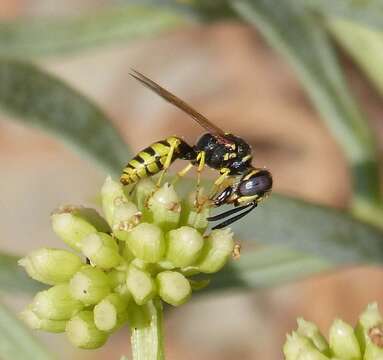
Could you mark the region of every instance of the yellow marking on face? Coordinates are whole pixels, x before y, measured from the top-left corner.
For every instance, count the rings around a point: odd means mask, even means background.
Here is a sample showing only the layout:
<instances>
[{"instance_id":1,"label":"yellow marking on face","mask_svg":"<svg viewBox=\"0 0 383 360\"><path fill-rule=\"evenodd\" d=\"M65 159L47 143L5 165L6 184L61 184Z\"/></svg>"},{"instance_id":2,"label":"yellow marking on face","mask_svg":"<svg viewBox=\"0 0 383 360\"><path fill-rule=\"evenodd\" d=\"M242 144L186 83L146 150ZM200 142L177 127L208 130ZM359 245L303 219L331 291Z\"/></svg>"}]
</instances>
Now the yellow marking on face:
<instances>
[{"instance_id":1,"label":"yellow marking on face","mask_svg":"<svg viewBox=\"0 0 383 360\"><path fill-rule=\"evenodd\" d=\"M246 155L246 156L242 158L242 162L245 162L251 159L252 155Z\"/></svg>"},{"instance_id":2,"label":"yellow marking on face","mask_svg":"<svg viewBox=\"0 0 383 360\"><path fill-rule=\"evenodd\" d=\"M254 195L250 196L240 196L237 198L237 202L241 204L245 204L253 201L258 199L260 197L257 195Z\"/></svg>"}]
</instances>

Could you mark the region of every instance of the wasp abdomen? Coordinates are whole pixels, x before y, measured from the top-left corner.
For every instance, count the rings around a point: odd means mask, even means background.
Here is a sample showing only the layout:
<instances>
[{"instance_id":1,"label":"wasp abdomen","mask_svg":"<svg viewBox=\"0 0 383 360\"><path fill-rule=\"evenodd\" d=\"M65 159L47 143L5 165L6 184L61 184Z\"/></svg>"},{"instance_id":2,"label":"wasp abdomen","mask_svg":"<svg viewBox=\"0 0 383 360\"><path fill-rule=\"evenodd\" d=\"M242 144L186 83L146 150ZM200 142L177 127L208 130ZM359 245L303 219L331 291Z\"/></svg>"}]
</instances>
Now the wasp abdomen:
<instances>
[{"instance_id":1,"label":"wasp abdomen","mask_svg":"<svg viewBox=\"0 0 383 360\"><path fill-rule=\"evenodd\" d=\"M121 183L125 185L131 184L136 182L140 179L154 175L163 170L167 159L170 155L171 150L173 149L173 153L169 163L174 162L177 158L186 159L195 157L193 149L181 139L175 136L171 136L163 140L154 143L141 151L132 159L129 162L123 170L123 173L120 179Z\"/></svg>"}]
</instances>

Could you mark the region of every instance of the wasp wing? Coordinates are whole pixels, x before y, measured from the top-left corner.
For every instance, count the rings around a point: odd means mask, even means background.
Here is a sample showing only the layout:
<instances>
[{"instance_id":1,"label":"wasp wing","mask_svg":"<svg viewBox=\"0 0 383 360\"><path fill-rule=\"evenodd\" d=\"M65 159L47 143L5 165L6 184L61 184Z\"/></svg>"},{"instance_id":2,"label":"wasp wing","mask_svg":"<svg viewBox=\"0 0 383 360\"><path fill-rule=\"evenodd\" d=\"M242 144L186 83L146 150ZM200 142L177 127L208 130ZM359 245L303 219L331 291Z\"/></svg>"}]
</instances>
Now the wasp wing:
<instances>
[{"instance_id":1,"label":"wasp wing","mask_svg":"<svg viewBox=\"0 0 383 360\"><path fill-rule=\"evenodd\" d=\"M136 70L132 69L130 75L160 96L164 99L177 107L193 118L193 119L210 133L219 137L223 137L225 135L224 131L219 128L213 124L205 117L201 114L196 111L186 103L147 77Z\"/></svg>"}]
</instances>

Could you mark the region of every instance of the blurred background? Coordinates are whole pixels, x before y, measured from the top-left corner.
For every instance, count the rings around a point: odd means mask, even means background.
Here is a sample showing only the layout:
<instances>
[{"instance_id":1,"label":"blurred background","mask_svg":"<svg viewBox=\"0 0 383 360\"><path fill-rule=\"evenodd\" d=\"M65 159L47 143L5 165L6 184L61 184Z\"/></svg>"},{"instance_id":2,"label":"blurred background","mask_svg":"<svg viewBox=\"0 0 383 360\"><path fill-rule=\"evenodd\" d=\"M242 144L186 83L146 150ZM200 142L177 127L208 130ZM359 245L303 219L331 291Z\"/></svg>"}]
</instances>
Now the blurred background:
<instances>
[{"instance_id":1,"label":"blurred background","mask_svg":"<svg viewBox=\"0 0 383 360\"><path fill-rule=\"evenodd\" d=\"M194 21L143 38L124 40L84 50L39 57L33 61L91 99L107 113L132 149L136 151L171 134L177 134L193 144L202 132L201 128L179 111L166 103L129 77L130 68L135 68L172 91L223 129L245 138L252 145L257 166L265 166L273 171L275 191L337 208L347 208L351 194L351 176L342 150L323 122L293 70L284 57L274 50L256 28L230 18L209 23ZM317 323L325 331L336 315L352 323L368 302L382 299L382 269L370 266L351 266L346 269L326 273L269 289L222 292L198 297L179 309L171 309L166 316L166 348L168 359L200 360L259 359L280 360L285 334L295 328L295 320L299 315ZM0 220L1 250L20 255L42 246L60 247L60 243L51 230L49 216L52 210L65 203L94 205L96 196L105 177L105 172L44 132L10 120L10 116L0 113ZM1 0L0 5L0 22L22 21L27 18L76 16L80 14L91 14L111 5L112 1L92 0L61 1ZM339 45L335 45L350 90L359 101L377 140L379 157L383 146L383 109L380 95L360 69ZM95 351L74 350L63 335L36 334L51 350L60 349L59 357L75 359L117 359L121 354L128 353L129 343L126 331L120 331L112 337L102 349ZM2 294L2 299L17 312L30 301L30 296Z\"/></svg>"}]
</instances>

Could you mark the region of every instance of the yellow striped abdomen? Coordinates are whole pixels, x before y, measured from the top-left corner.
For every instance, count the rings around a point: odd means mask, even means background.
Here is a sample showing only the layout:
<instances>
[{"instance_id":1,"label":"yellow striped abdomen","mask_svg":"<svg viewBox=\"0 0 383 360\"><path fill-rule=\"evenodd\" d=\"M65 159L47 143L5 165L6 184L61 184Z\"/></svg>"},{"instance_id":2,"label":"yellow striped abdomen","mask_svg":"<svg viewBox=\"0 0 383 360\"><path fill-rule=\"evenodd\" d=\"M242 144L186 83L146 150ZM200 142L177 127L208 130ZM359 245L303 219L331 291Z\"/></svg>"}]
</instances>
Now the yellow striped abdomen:
<instances>
[{"instance_id":1,"label":"yellow striped abdomen","mask_svg":"<svg viewBox=\"0 0 383 360\"><path fill-rule=\"evenodd\" d=\"M183 141L175 136L171 136L164 140L154 143L140 152L131 160L129 162L123 170L120 180L122 184L126 185L134 183L140 179L154 175L164 169L164 165L172 147L174 148L174 152L171 161L172 162L178 158L179 154L178 147Z\"/></svg>"}]
</instances>

